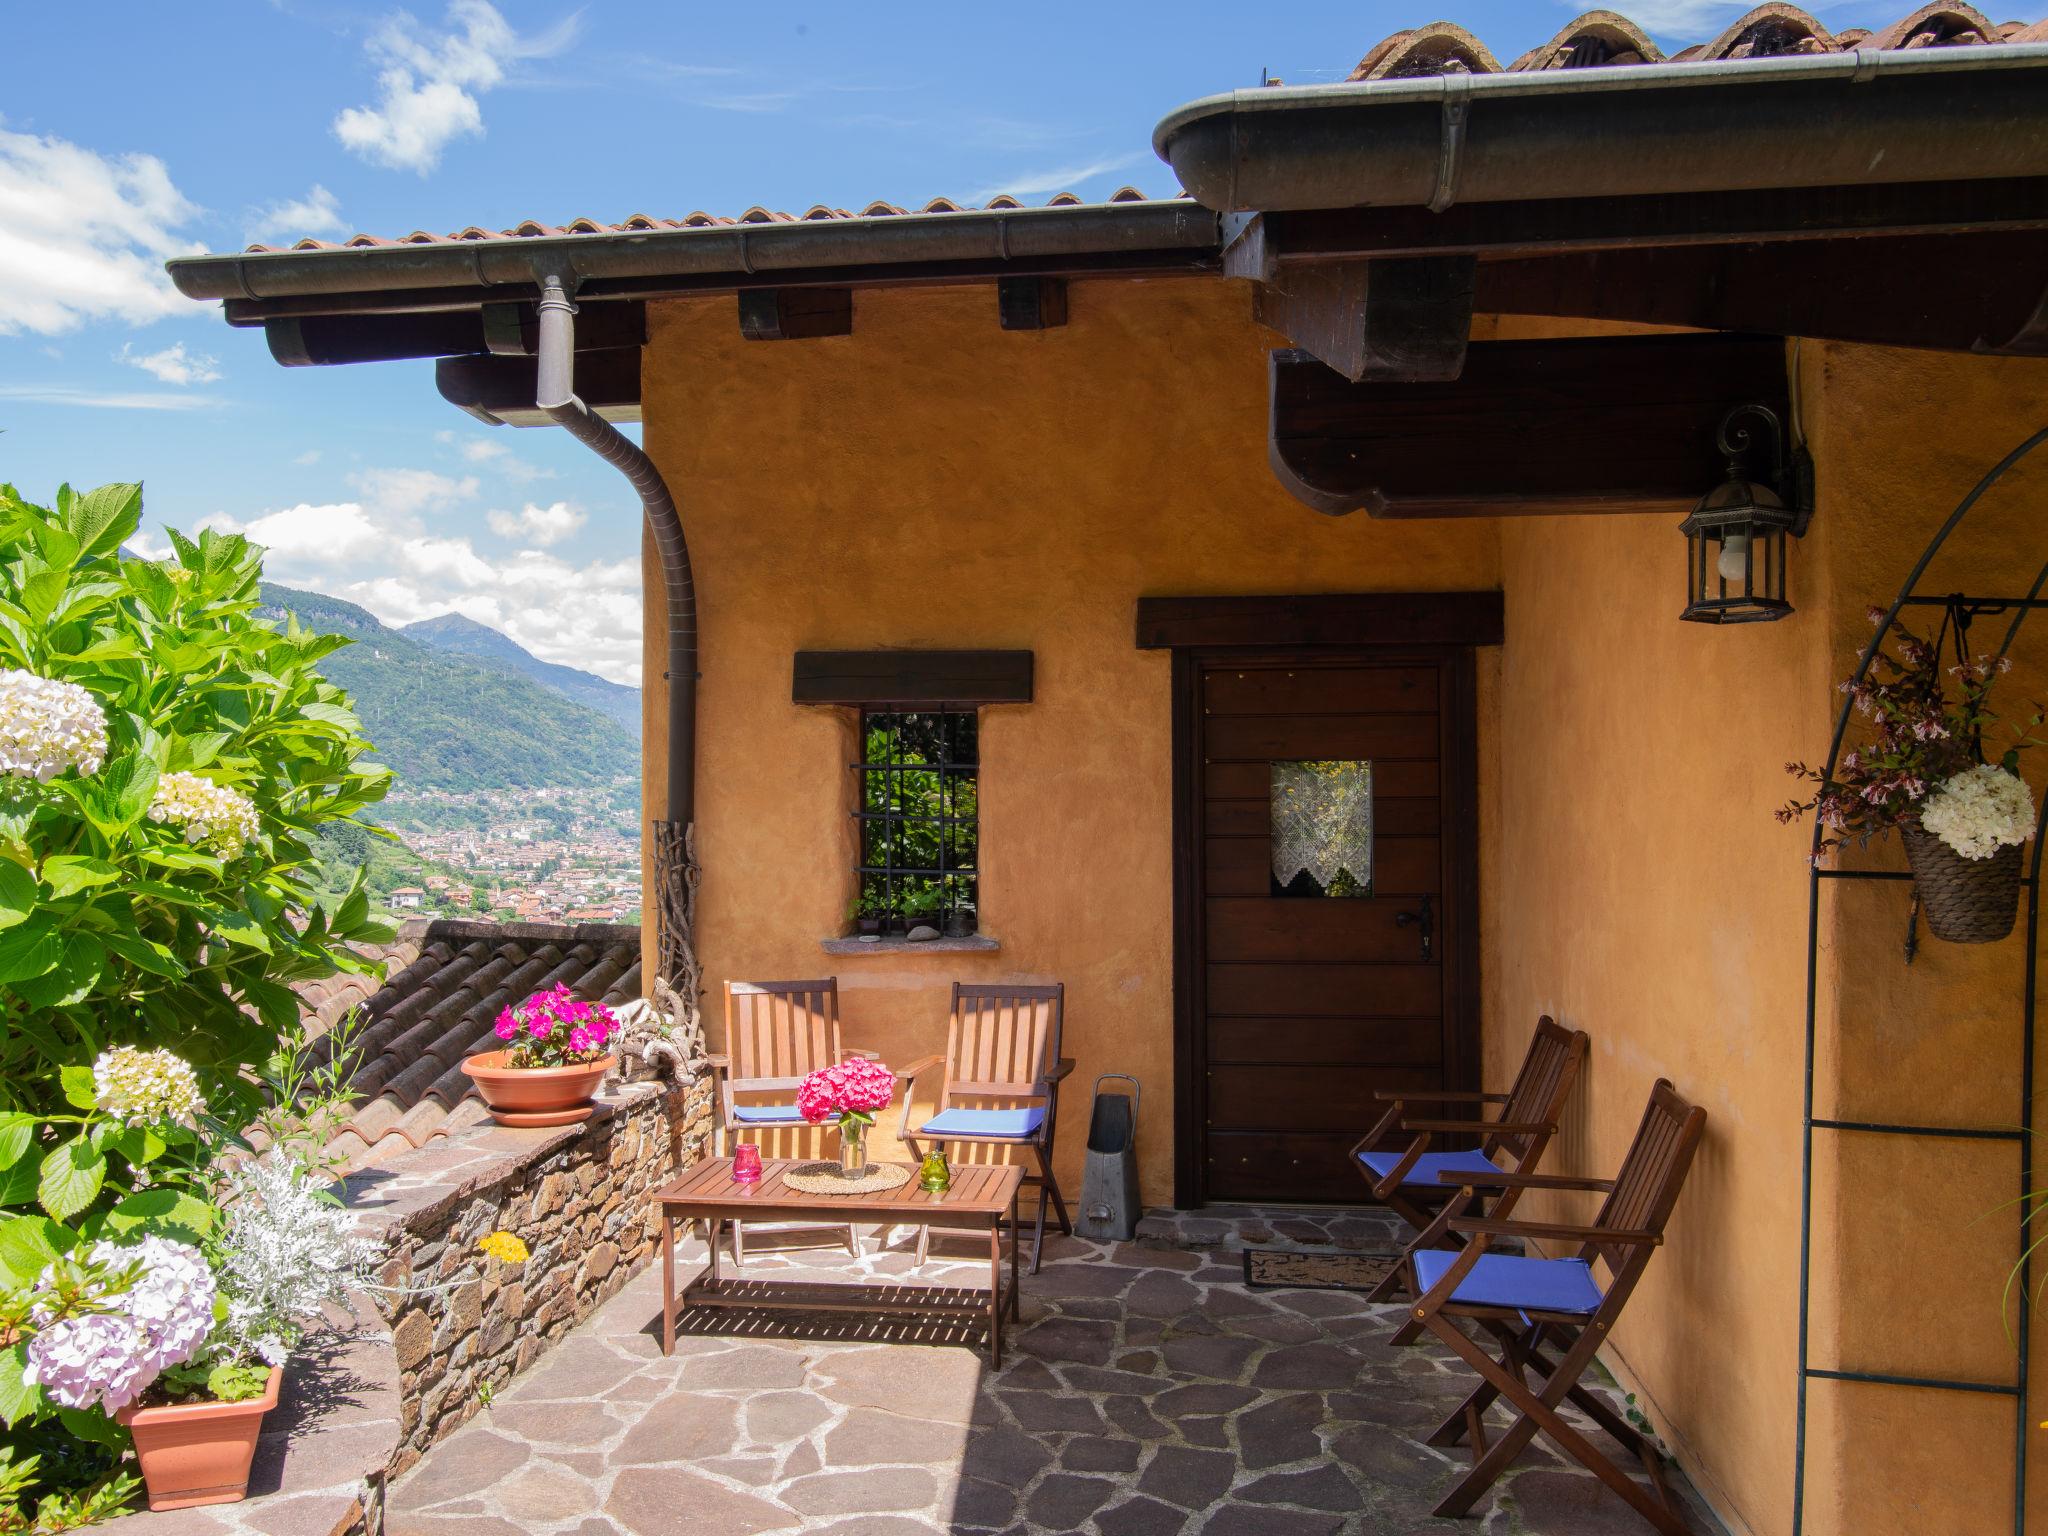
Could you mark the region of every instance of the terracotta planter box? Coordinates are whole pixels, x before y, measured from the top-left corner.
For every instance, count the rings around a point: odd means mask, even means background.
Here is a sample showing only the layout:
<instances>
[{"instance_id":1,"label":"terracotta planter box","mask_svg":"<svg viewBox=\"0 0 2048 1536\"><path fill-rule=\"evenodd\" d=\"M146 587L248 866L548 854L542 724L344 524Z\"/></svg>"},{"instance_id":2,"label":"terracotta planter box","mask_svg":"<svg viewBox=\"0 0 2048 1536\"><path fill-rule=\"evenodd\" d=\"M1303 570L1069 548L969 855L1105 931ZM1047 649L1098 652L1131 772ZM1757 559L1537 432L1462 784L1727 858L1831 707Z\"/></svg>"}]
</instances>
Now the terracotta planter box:
<instances>
[{"instance_id":1,"label":"terracotta planter box","mask_svg":"<svg viewBox=\"0 0 2048 1536\"><path fill-rule=\"evenodd\" d=\"M588 1119L594 1111L593 1096L606 1073L615 1065L616 1056L608 1055L586 1064L560 1067L517 1068L506 1065L509 1052L499 1050L469 1056L461 1067L476 1083L486 1104L497 1122L514 1127L545 1127L572 1124Z\"/></svg>"},{"instance_id":2,"label":"terracotta planter box","mask_svg":"<svg viewBox=\"0 0 2048 1536\"><path fill-rule=\"evenodd\" d=\"M151 1512L238 1501L244 1498L262 1421L277 1404L283 1372L273 1366L261 1397L233 1403L213 1401L140 1409L130 1406L115 1415L132 1433Z\"/></svg>"}]
</instances>

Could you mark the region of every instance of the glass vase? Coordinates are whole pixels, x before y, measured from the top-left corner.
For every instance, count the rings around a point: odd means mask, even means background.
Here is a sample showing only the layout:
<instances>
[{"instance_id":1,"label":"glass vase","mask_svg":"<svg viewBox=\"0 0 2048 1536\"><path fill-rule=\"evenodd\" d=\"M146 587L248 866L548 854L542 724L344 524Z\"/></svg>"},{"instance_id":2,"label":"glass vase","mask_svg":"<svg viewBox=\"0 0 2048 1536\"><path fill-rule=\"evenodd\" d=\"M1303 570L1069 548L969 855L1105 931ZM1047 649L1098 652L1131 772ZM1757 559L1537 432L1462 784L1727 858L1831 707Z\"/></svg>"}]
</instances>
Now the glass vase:
<instances>
[{"instance_id":1,"label":"glass vase","mask_svg":"<svg viewBox=\"0 0 2048 1536\"><path fill-rule=\"evenodd\" d=\"M866 1149L867 1124L857 1120L843 1120L840 1125L841 1142L840 1155L840 1171L843 1177L857 1178L865 1175L869 1167Z\"/></svg>"}]
</instances>

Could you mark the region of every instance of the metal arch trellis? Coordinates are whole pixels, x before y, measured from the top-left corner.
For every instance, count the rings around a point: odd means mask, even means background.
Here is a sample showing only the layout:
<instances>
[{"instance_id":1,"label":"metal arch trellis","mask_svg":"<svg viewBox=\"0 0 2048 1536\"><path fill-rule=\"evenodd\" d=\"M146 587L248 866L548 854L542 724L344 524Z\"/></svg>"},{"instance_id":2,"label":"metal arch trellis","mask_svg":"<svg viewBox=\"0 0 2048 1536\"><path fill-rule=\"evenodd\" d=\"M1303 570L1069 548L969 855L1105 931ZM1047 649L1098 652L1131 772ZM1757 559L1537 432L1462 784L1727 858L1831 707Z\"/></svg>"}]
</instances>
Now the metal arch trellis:
<instances>
[{"instance_id":1,"label":"metal arch trellis","mask_svg":"<svg viewBox=\"0 0 2048 1536\"><path fill-rule=\"evenodd\" d=\"M2023 1536L2026 1529L2029 1329L2032 1296L2029 1229L2035 1213L2029 1201L2033 1179L2032 1113L2034 1096L2036 992L2043 842L2048 836L2048 794L2043 795L2025 881L2026 897L2020 1114L2014 1127L1954 1127L1876 1122L1814 1116L1820 896L1823 880L1910 880L1904 872L1822 868L1818 861L1823 828L1815 817L1808 908L1801 1202L1800 1291L1793 1536L1803 1536L1809 1383L1821 1380L2011 1397L2014 1408L2014 1531ZM1816 1131L2013 1143L2018 1152L2020 1240L2015 1376L2011 1383L1961 1380L1813 1366L1810 1351L1813 1151ZM2041 593L2048 576L2045 562L2025 595L1920 594L1917 587L1933 559L1983 495L2048 439L2048 427L2041 428L2005 456L1965 496L1926 546L1860 657L1852 682L1863 682L1900 611L1913 607L1939 607L1966 624L1970 617L2012 613L1998 655L2008 653L2027 614L2048 604ZM1853 700L1845 694L1822 773L1832 781L1853 710Z\"/></svg>"}]
</instances>

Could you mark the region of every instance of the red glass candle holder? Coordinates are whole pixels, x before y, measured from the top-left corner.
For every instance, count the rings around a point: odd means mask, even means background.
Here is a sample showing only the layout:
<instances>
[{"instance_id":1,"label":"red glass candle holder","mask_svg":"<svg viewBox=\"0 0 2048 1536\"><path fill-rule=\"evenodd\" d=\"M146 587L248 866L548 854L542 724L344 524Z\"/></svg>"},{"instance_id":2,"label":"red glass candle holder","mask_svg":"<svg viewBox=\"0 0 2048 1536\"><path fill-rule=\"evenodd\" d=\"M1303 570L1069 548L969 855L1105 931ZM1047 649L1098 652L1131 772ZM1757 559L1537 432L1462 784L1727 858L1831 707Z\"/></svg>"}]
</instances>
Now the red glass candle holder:
<instances>
[{"instance_id":1,"label":"red glass candle holder","mask_svg":"<svg viewBox=\"0 0 2048 1536\"><path fill-rule=\"evenodd\" d=\"M734 1150L732 1178L737 1182L758 1182L762 1176L762 1160L758 1146L743 1143L736 1146Z\"/></svg>"}]
</instances>

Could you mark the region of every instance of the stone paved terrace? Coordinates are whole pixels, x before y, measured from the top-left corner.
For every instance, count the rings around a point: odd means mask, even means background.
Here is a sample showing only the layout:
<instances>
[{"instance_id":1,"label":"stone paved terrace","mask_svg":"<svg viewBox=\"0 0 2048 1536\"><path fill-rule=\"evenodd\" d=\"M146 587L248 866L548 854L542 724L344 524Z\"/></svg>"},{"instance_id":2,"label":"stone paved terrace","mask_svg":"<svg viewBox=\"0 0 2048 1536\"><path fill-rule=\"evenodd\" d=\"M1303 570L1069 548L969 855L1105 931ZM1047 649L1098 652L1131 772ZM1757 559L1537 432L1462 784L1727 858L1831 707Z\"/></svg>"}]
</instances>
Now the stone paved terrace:
<instances>
[{"instance_id":1,"label":"stone paved terrace","mask_svg":"<svg viewBox=\"0 0 2048 1536\"><path fill-rule=\"evenodd\" d=\"M1379 1247L1369 1226L1293 1215L1220 1223L1205 1213L1191 1234L1182 1220L1150 1218L1138 1245L1108 1245L1049 1236L1042 1274L1025 1279L1021 1326L1007 1333L1003 1368L990 1374L983 1349L940 1340L875 1341L875 1323L832 1326L719 1314L660 1356L659 1270L643 1274L390 1489L387 1536L741 1536L777 1532L864 1536L1097 1533L1101 1536L1644 1536L1650 1527L1540 1439L1468 1521L1437 1521L1427 1512L1465 1464L1419 1441L1470 1387L1463 1365L1431 1345L1395 1351L1383 1344L1398 1314L1345 1291L1246 1289L1236 1238L1268 1231L1284 1247ZM769 1249L750 1237L747 1278L852 1278L843 1248ZM987 1264L937 1241L921 1280L980 1284ZM873 1279L911 1274L907 1233L885 1252L871 1233L860 1270ZM1695 1530L1707 1536L1721 1529L1687 1491ZM703 1249L692 1240L678 1272L694 1275ZM1170 1247L1175 1238L1226 1246Z\"/></svg>"}]
</instances>

